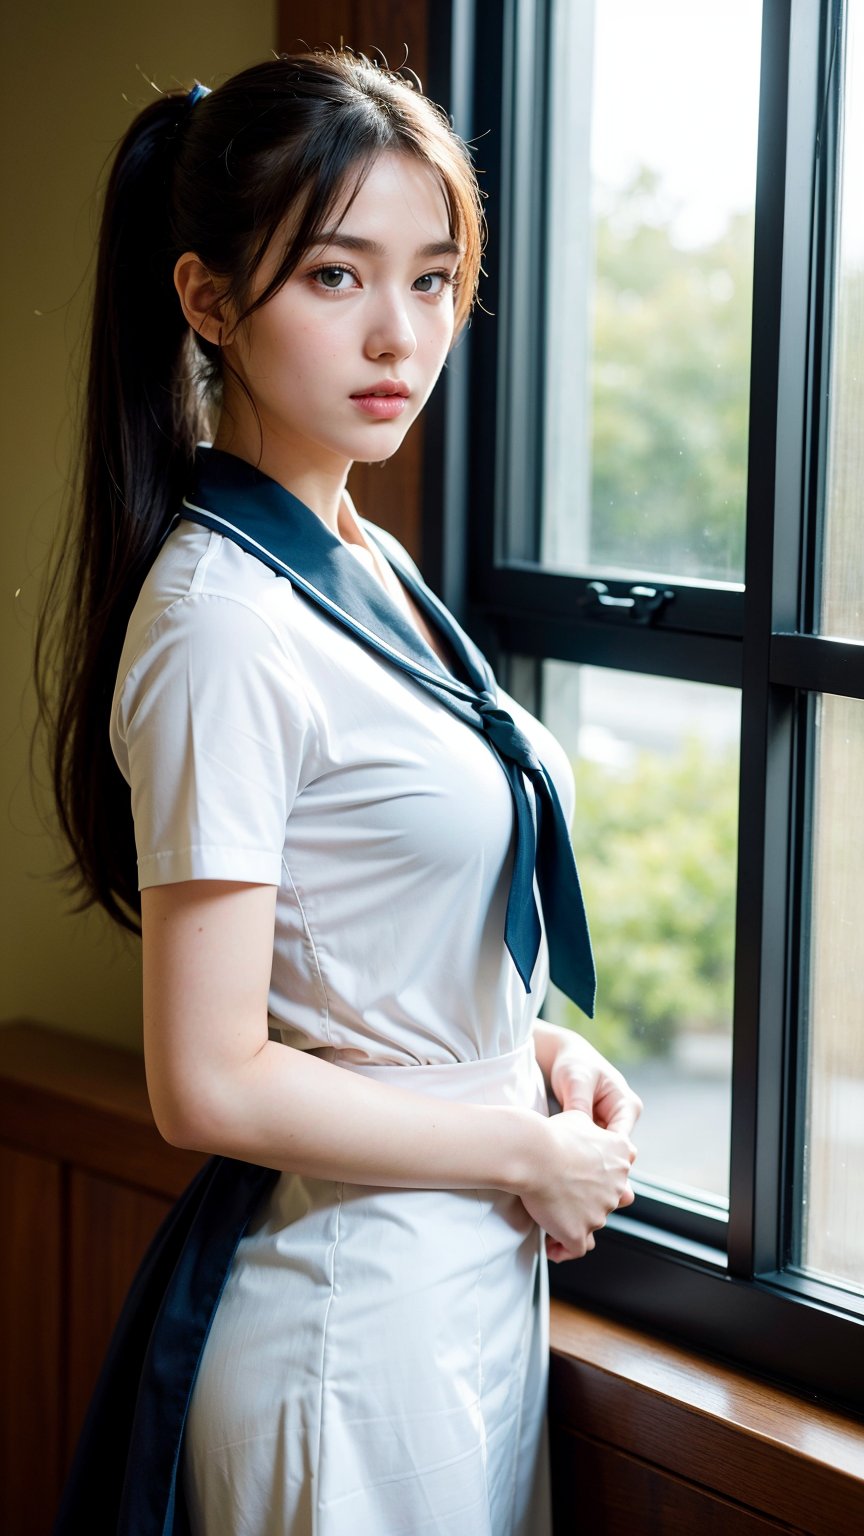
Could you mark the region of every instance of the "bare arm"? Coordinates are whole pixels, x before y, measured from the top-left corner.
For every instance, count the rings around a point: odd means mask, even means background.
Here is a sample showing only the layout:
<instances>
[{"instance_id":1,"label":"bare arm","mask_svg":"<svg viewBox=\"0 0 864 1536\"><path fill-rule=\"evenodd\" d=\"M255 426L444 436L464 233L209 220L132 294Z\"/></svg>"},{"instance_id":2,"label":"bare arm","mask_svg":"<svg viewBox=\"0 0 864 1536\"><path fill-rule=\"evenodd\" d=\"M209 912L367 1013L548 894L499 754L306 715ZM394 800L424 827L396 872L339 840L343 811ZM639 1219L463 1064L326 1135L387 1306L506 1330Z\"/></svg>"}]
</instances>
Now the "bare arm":
<instances>
[{"instance_id":1,"label":"bare arm","mask_svg":"<svg viewBox=\"0 0 864 1536\"><path fill-rule=\"evenodd\" d=\"M452 1103L373 1080L267 1039L267 1006L272 957L276 887L199 879L142 891L145 1065L154 1119L164 1138L175 1144L311 1176L369 1185L423 1188L496 1188L513 1192L565 1255L579 1256L593 1246L593 1233L611 1210L633 1198L626 1179L635 1150L625 1135L600 1128L584 1113L561 1114L548 1119L529 1108Z\"/></svg>"},{"instance_id":2,"label":"bare arm","mask_svg":"<svg viewBox=\"0 0 864 1536\"><path fill-rule=\"evenodd\" d=\"M152 1108L159 1132L171 1143L311 1176L382 1186L429 1188L493 1187L517 1192L536 1176L544 1118L521 1108L451 1103L378 1082L268 1039L267 1012L273 941L276 887L204 880L147 888L142 893L145 1065Z\"/></svg>"}]
</instances>

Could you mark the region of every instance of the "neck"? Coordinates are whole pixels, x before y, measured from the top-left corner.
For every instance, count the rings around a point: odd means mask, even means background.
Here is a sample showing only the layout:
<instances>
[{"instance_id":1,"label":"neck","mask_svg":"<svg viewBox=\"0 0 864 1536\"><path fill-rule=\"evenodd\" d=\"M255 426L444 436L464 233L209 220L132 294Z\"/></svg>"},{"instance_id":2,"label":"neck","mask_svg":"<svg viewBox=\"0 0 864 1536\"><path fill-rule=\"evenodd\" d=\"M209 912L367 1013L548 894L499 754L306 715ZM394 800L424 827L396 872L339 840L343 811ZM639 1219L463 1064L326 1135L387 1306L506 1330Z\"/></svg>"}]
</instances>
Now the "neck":
<instances>
[{"instance_id":1,"label":"neck","mask_svg":"<svg viewBox=\"0 0 864 1536\"><path fill-rule=\"evenodd\" d=\"M298 445L276 439L265 430L262 441L256 426L245 430L223 413L212 446L244 460L275 481L314 511L335 536L348 543L365 543L354 516L353 504L345 489L351 461L333 459L327 466L312 461L298 449Z\"/></svg>"}]
</instances>

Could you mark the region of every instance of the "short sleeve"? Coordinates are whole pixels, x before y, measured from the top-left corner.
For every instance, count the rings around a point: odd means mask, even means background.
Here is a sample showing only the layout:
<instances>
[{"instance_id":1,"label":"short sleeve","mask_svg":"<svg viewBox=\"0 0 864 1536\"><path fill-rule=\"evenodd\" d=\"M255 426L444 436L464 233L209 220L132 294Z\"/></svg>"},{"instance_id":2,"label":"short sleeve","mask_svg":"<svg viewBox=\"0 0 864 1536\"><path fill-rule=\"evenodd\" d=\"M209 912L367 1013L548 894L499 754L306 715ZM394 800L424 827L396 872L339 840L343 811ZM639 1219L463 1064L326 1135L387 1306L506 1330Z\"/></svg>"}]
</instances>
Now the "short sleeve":
<instances>
[{"instance_id":1,"label":"short sleeve","mask_svg":"<svg viewBox=\"0 0 864 1536\"><path fill-rule=\"evenodd\" d=\"M228 879L278 885L281 881L286 822L309 767L315 722L300 680L272 622L253 607L230 597L197 592L175 600L152 626L126 674L118 678L111 714L111 743L117 763L130 786L138 862L138 889L195 878Z\"/></svg>"}]
</instances>

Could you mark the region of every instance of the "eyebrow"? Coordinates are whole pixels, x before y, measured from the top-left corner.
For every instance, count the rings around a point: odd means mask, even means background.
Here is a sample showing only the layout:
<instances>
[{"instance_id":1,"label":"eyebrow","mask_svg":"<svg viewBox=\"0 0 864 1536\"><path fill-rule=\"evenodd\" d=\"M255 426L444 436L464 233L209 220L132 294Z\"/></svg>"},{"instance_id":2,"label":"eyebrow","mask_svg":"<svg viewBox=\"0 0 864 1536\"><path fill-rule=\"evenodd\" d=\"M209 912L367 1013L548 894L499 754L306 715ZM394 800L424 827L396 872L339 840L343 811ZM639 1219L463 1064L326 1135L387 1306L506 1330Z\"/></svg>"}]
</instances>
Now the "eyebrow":
<instances>
[{"instance_id":1,"label":"eyebrow","mask_svg":"<svg viewBox=\"0 0 864 1536\"><path fill-rule=\"evenodd\" d=\"M343 233L338 230L324 231L314 243L313 248L329 245L366 253L378 257L386 256L386 248L378 241ZM417 258L425 258L449 255L462 256L462 249L453 238L441 241L432 242L418 248L415 254Z\"/></svg>"}]
</instances>

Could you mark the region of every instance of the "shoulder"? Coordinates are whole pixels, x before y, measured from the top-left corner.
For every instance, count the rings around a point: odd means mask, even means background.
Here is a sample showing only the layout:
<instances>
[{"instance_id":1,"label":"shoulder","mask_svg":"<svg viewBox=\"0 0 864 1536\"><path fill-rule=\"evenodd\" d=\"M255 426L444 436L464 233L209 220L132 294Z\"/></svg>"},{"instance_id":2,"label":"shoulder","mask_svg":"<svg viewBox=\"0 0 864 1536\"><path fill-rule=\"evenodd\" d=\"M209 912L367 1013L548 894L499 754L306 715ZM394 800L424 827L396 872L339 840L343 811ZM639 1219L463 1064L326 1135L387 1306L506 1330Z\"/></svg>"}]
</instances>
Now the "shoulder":
<instances>
[{"instance_id":1,"label":"shoulder","mask_svg":"<svg viewBox=\"0 0 864 1536\"><path fill-rule=\"evenodd\" d=\"M170 531L155 558L142 585L133 613L139 629L145 629L181 598L220 598L259 614L264 622L281 623L294 604L296 595L289 579L276 573L223 535L183 520Z\"/></svg>"},{"instance_id":2,"label":"shoulder","mask_svg":"<svg viewBox=\"0 0 864 1536\"><path fill-rule=\"evenodd\" d=\"M226 659L244 648L273 647L290 656L292 630L303 621L304 605L300 603L289 579L278 575L224 536L183 521L168 534L147 573L130 616L118 671L120 678L127 676L153 648L180 641Z\"/></svg>"},{"instance_id":3,"label":"shoulder","mask_svg":"<svg viewBox=\"0 0 864 1536\"><path fill-rule=\"evenodd\" d=\"M184 522L169 534L146 576L129 621L117 673L112 709L112 729L120 734L144 704L151 710L158 700L176 716L197 705L217 711L241 705L251 711L270 699L274 707L289 708L293 720L314 715L308 680L296 642L297 625L306 622L289 579L277 575L225 537Z\"/></svg>"}]
</instances>

